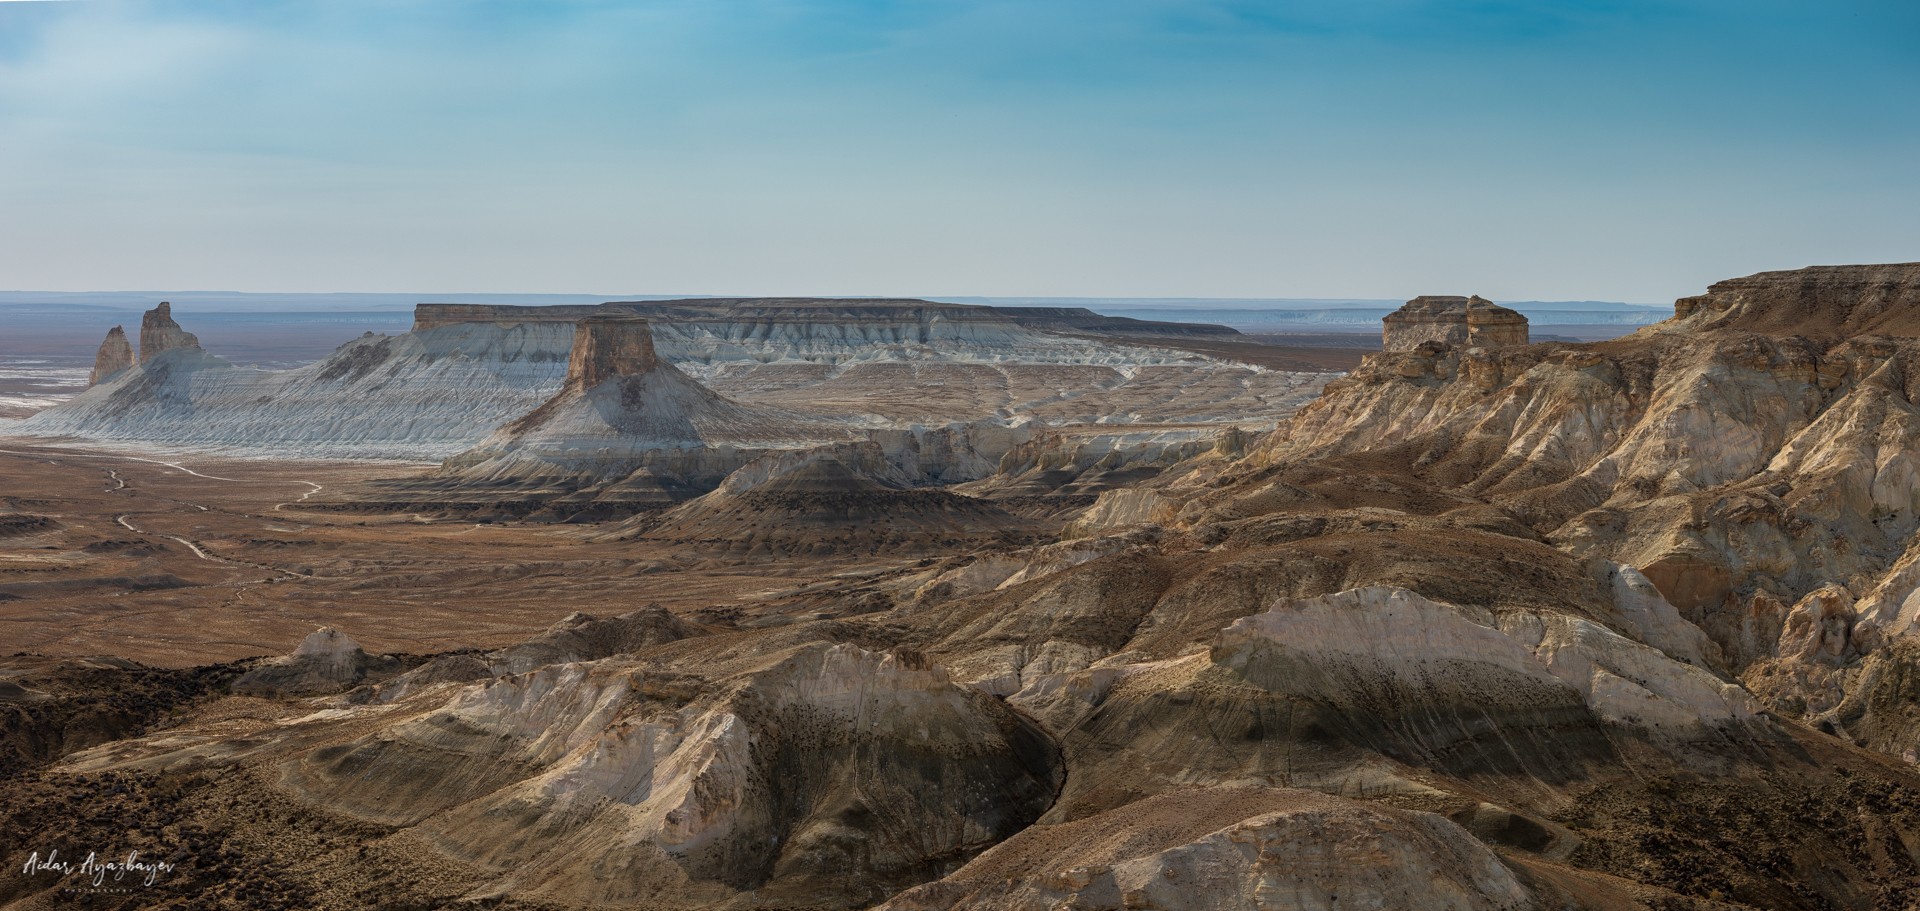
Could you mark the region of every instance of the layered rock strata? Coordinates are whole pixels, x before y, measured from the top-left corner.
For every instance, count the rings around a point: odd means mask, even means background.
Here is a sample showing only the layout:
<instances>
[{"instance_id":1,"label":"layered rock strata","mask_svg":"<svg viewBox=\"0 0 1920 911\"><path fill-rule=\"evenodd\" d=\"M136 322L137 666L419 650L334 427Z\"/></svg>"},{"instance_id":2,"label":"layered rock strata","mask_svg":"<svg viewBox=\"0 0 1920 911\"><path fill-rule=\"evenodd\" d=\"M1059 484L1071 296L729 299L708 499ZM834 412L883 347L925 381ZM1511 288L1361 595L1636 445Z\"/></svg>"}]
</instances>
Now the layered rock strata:
<instances>
[{"instance_id":1,"label":"layered rock strata","mask_svg":"<svg viewBox=\"0 0 1920 911\"><path fill-rule=\"evenodd\" d=\"M981 428L949 458L926 458L932 480L974 480L992 471L1025 422L1163 424L1236 424L1262 430L1312 396L1327 376L1262 369L1179 350L1070 331L1071 313L1030 320L986 308L913 301L805 300L768 299L515 308L421 304L413 333L353 339L322 362L283 372L236 366L204 352L172 319L169 306L148 315L146 354L129 370L98 373L89 391L8 428L11 434L202 448L247 456L443 459L481 443L493 430L531 411L560 391L579 321L601 317L650 316L655 356L736 402L786 411L815 413L847 426L932 442L945 426L999 424L1000 433Z\"/></svg>"},{"instance_id":2,"label":"layered rock strata","mask_svg":"<svg viewBox=\"0 0 1920 911\"><path fill-rule=\"evenodd\" d=\"M1872 335L1920 337L1920 263L1851 266L1817 266L1799 270L1767 272L1715 283L1705 295L1680 299L1676 304L1676 317L1695 330L1735 329L1777 336L1799 335L1827 339Z\"/></svg>"},{"instance_id":3,"label":"layered rock strata","mask_svg":"<svg viewBox=\"0 0 1920 911\"><path fill-rule=\"evenodd\" d=\"M1409 350L1426 343L1465 347L1503 347L1529 344L1528 323L1524 315L1476 296L1468 297L1423 295L1409 301L1397 311L1383 318L1382 340L1385 351Z\"/></svg>"},{"instance_id":4,"label":"layered rock strata","mask_svg":"<svg viewBox=\"0 0 1920 911\"><path fill-rule=\"evenodd\" d=\"M1157 796L1082 820L1027 830L982 855L946 879L905 892L880 907L882 911L989 911L1010 908L1146 908L1182 911L1237 909L1427 908L1454 911L1501 911L1537 907L1538 897L1482 843L1451 821L1431 813L1402 811L1327 795L1283 789L1231 788Z\"/></svg>"},{"instance_id":5,"label":"layered rock strata","mask_svg":"<svg viewBox=\"0 0 1920 911\"><path fill-rule=\"evenodd\" d=\"M673 615L646 609L603 620L574 614L519 647L438 655L404 674L313 701L278 692L200 707L155 732L71 752L29 791L0 780L6 832L61 827L80 838L128 833L122 814L46 812L44 794L126 794L145 831L186 833L216 847L270 845L304 860L273 872L287 905L444 907L464 902L572 908L1048 908L1715 909L1896 907L1920 890L1920 776L1910 767L1920 733L1915 475L1920 341L1886 336L1831 340L1695 325L1700 313L1737 311L1710 298L1676 321L1606 345L1475 346L1433 341L1379 356L1269 436L1221 433L1204 452L1170 446L1156 476L1102 492L1071 541L914 552ZM913 491L890 444L855 440L762 454L709 495L662 514L680 522L675 554L771 524L807 537L806 497ZM653 365L630 325L590 331L561 397L519 436L551 451L590 419L652 421L649 402L687 403L690 426L720 404ZM1143 465L1040 432L1008 467L1024 480L1059 470L1123 473ZM1859 307L1854 281L1773 282L1814 314ZM929 461L970 462L979 455L952 440L923 447ZM217 905L219 884L186 883L181 903ZM306 650L322 669L354 653L335 644Z\"/></svg>"},{"instance_id":6,"label":"layered rock strata","mask_svg":"<svg viewBox=\"0 0 1920 911\"><path fill-rule=\"evenodd\" d=\"M1143 488L1114 492L1091 513L1109 525L1143 521L1198 523L1363 501L1413 510L1488 510L1575 554L1633 565L1673 604L1714 639L1718 656L1779 710L1819 718L1847 698L1850 669L1915 628L1915 535L1920 526L1920 265L1816 268L1733 279L1677 304L1675 319L1609 343L1476 349L1435 343L1376 355L1236 462L1196 460Z\"/></svg>"}]
</instances>

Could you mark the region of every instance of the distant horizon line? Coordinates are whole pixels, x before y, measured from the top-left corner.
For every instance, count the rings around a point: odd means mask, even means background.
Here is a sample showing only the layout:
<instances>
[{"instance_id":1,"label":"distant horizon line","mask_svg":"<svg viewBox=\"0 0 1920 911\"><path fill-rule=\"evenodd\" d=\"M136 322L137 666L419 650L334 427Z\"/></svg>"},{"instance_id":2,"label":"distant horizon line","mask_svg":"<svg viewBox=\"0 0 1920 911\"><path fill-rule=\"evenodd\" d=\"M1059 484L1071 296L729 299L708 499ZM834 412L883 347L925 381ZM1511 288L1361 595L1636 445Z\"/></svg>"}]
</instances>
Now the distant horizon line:
<instances>
[{"instance_id":1,"label":"distant horizon line","mask_svg":"<svg viewBox=\"0 0 1920 911\"><path fill-rule=\"evenodd\" d=\"M0 289L0 307L33 302L5 300L11 296L144 296L164 299L173 296L238 297L369 297L408 298L414 303L462 303L449 298L576 298L604 302L726 299L904 300L921 300L936 303L1013 302L1119 302L1138 306L1232 304L1398 305L1419 295L1404 297L1216 297L1065 295L991 295L769 294L702 293L605 295L586 292L504 292L482 291L461 292L355 291L247 291L192 289L50 290ZM1673 303L1607 300L1603 299L1498 297L1488 299L1516 303L1563 304L1599 304L1652 309L1669 309Z\"/></svg>"}]
</instances>

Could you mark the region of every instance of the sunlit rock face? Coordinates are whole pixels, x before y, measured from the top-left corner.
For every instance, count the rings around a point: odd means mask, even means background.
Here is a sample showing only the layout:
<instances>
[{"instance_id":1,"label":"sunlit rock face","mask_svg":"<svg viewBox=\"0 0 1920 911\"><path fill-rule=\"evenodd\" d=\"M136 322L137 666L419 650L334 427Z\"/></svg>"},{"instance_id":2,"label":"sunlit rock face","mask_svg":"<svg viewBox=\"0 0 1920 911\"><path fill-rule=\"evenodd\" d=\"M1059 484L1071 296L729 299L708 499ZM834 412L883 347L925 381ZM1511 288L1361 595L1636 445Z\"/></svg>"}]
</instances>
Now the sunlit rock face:
<instances>
[{"instance_id":1,"label":"sunlit rock face","mask_svg":"<svg viewBox=\"0 0 1920 911\"><path fill-rule=\"evenodd\" d=\"M1528 344L1528 321L1524 315L1476 296L1469 297L1424 295L1413 299L1397 311L1383 318L1383 349L1388 351L1411 350L1425 343L1465 347L1501 347Z\"/></svg>"},{"instance_id":2,"label":"sunlit rock face","mask_svg":"<svg viewBox=\"0 0 1920 911\"><path fill-rule=\"evenodd\" d=\"M1920 558L1913 543L1920 519L1920 264L1815 268L1732 279L1678 303L1674 319L1606 343L1473 347L1432 340L1374 356L1231 465L1194 470L1190 486L1176 472L1121 494L1093 514L1116 524L1147 519L1191 526L1357 496L1356 470L1375 478L1367 484L1409 492L1395 502L1408 509L1415 489L1431 508L1491 508L1573 554L1635 566L1661 595L1713 639L1720 659L1774 706L1795 714L1827 713L1845 697L1850 668L1916 627ZM1345 469L1347 493L1290 486L1286 478Z\"/></svg>"},{"instance_id":3,"label":"sunlit rock face","mask_svg":"<svg viewBox=\"0 0 1920 911\"><path fill-rule=\"evenodd\" d=\"M1759 276L1716 285L1714 293L1682 303L1683 317L1616 341L1591 345L1550 344L1478 350L1431 344L1375 356L1259 444L1240 468L1265 470L1345 453L1384 452L1431 483L1521 509L1530 526L1577 551L1641 567L1671 601L1703 618L1731 601L1764 592L1788 605L1829 582L1857 586L1892 569L1920 521L1920 424L1911 399L1920 344L1907 336L1817 337L1771 335L1739 327L1778 311L1752 309L1755 296L1800 294L1788 309L1804 314L1828 313L1836 326L1903 294L1911 267L1856 267ZM1900 624L1900 612L1884 594L1870 612L1875 623Z\"/></svg>"},{"instance_id":4,"label":"sunlit rock face","mask_svg":"<svg viewBox=\"0 0 1920 911\"><path fill-rule=\"evenodd\" d=\"M88 380L88 386L91 387L134 366L136 357L122 327L116 325L108 333L96 353L95 362Z\"/></svg>"}]
</instances>

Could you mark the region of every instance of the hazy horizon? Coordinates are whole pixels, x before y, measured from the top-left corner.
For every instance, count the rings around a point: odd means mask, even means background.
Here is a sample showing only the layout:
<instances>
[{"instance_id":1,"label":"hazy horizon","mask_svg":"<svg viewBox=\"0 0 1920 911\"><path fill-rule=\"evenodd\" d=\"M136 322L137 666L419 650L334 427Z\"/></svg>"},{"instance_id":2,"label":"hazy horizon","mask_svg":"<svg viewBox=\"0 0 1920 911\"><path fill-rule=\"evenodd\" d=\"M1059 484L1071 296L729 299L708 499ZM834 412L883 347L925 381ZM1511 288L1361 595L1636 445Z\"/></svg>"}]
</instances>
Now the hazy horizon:
<instances>
[{"instance_id":1,"label":"hazy horizon","mask_svg":"<svg viewBox=\"0 0 1920 911\"><path fill-rule=\"evenodd\" d=\"M233 299L287 299L296 303L332 299L336 303L349 303L354 299L384 299L367 303L398 307L422 303L511 303L515 300L548 304L686 299L779 298L804 299L900 299L963 304L1036 305L1109 304L1154 309L1246 306L1254 310L1317 307L1370 307L1401 304L1408 297L1275 297L1070 296L935 294L868 295L858 294L785 294L763 295L719 293L669 294L644 293L606 294L571 292L242 291L202 289L78 290L0 289L0 307L56 302L37 298L79 298L72 306L150 307L150 302L173 299L189 302L196 298ZM1509 304L1590 305L1667 310L1671 302L1643 302L1578 299L1509 298ZM89 300L112 300L111 305L85 303Z\"/></svg>"}]
</instances>

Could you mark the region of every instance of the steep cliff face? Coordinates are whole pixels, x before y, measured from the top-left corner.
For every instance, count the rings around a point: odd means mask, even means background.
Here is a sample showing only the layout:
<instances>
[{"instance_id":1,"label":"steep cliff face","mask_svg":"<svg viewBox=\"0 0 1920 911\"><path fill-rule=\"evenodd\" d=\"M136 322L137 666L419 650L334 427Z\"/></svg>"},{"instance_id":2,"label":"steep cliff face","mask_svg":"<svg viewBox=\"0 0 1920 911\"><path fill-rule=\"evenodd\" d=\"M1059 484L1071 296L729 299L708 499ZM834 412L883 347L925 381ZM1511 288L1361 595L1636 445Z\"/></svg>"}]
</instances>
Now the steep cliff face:
<instances>
[{"instance_id":1,"label":"steep cliff face","mask_svg":"<svg viewBox=\"0 0 1920 911\"><path fill-rule=\"evenodd\" d=\"M883 438L779 449L805 430L758 402L713 392L648 353L640 324L614 319L580 328L548 404L501 430L495 482L552 485L633 440L714 462L775 442L709 493L620 528L695 561L796 555L798 543L828 544L832 570L677 617L653 608L604 619L573 614L520 646L436 655L394 676L333 634L248 670L241 699L195 707L159 731L65 754L53 793L129 793L162 832L219 822L204 844L272 845L302 860L273 879L301 907L516 905L570 908L1052 908L1715 909L1899 907L1920 890L1920 774L1914 771L1920 577L1913 481L1915 338L1815 339L1691 325L1690 317L1604 345L1463 346L1432 340L1377 357L1272 434L1218 433L1124 449L1044 428L895 428ZM958 535L1010 517L949 492L916 490L904 464L974 465L1003 443L1006 486L1113 482L1066 540L1018 548ZM87 837L127 831L120 815L44 813L0 780L0 830L67 826ZM856 563L838 545L878 543L904 555ZM494 339L532 324L424 328ZM614 485L629 494L664 477L638 469ZM180 901L212 905L215 885L189 886Z\"/></svg>"},{"instance_id":2,"label":"steep cliff face","mask_svg":"<svg viewBox=\"0 0 1920 911\"><path fill-rule=\"evenodd\" d=\"M645 319L613 316L595 316L576 323L565 382L568 388L584 389L593 387L617 376L641 375L658 368L661 363L655 351L650 327Z\"/></svg>"},{"instance_id":3,"label":"steep cliff face","mask_svg":"<svg viewBox=\"0 0 1920 911\"><path fill-rule=\"evenodd\" d=\"M196 336L184 330L171 316L170 303L163 301L153 309L143 314L141 330L139 359L141 363L147 363L169 351L181 349L199 349L199 342Z\"/></svg>"},{"instance_id":4,"label":"steep cliff face","mask_svg":"<svg viewBox=\"0 0 1920 911\"><path fill-rule=\"evenodd\" d=\"M1728 288L1810 289L1793 306L1829 325L1844 325L1869 305L1833 289L1880 288L1883 268L1863 267L1848 281L1825 269L1784 282L1768 275L1717 285L1710 304L1682 305L1690 315L1610 343L1477 351L1439 344L1375 356L1272 434L1238 469L1245 476L1345 454L1366 453L1445 488L1506 505L1536 529L1573 549L1642 565L1677 601L1689 607L1719 600L1732 591L1766 590L1789 602L1823 584L1868 578L1889 569L1920 522L1920 495L1915 492L1920 425L1912 405L1920 341L1872 336L1840 340L1772 335L1702 321L1702 313L1735 314L1752 301Z\"/></svg>"},{"instance_id":5,"label":"steep cliff face","mask_svg":"<svg viewBox=\"0 0 1920 911\"><path fill-rule=\"evenodd\" d=\"M96 354L94 365L88 379L89 388L134 366L135 355L122 327L116 325L107 334Z\"/></svg>"},{"instance_id":6,"label":"steep cliff face","mask_svg":"<svg viewBox=\"0 0 1920 911\"><path fill-rule=\"evenodd\" d=\"M923 360L977 363L1090 364L1205 364L1208 357L1166 348L1146 349L1119 340L1090 337L1102 322L1088 311L1032 313L1021 310L899 299L715 298L667 301L613 302L596 306L534 307L422 304L416 308L415 331L457 324L524 325L541 322L572 322L597 317L650 319L662 357L690 371L723 364L771 364L796 361L838 365L900 360ZM1144 334L1130 321L1121 321L1131 334ZM1218 326L1210 335L1235 334Z\"/></svg>"}]
</instances>

